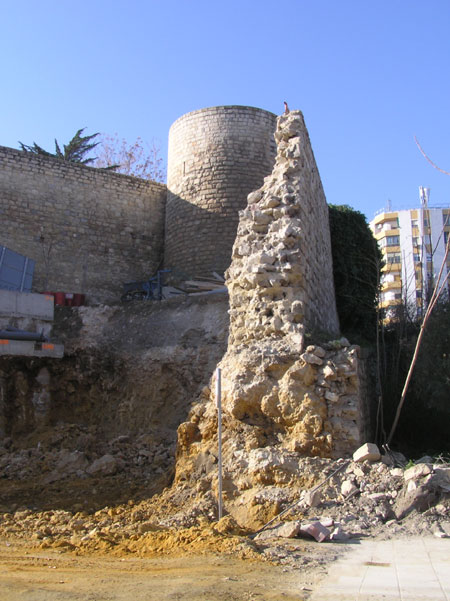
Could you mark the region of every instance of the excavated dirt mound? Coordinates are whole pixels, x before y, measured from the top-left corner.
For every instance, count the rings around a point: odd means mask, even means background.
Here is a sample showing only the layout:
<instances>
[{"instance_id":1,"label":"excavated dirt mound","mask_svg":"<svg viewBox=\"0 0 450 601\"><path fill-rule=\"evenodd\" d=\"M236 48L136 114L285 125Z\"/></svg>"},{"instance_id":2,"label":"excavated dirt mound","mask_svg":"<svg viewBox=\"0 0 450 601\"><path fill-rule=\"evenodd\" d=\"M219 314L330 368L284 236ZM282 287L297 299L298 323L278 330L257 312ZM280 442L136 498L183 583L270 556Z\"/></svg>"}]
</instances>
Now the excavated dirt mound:
<instances>
[{"instance_id":1,"label":"excavated dirt mound","mask_svg":"<svg viewBox=\"0 0 450 601\"><path fill-rule=\"evenodd\" d=\"M35 567L66 569L62 582L76 582L82 591L88 582L108 599L264 599L297 598L303 586L305 596L329 564L346 548L344 543L370 536L388 537L415 534L449 535L449 465L426 458L412 475L399 465L302 456L296 449L277 444L276 431L268 439L264 424L225 415L224 434L227 452L224 464L225 517L217 522L217 445L215 416L202 423L212 430L202 443L189 425L201 419L205 400L210 394L210 377L226 345L226 301L214 300L211 304L187 299L164 308L141 305L61 311L57 326L67 349L64 363L4 360L0 366L6 407L0 450L0 563L0 591L4 600L18 599L7 591L26 590L19 574L42 574L27 600L57 600L58 581L47 578ZM123 596L102 582L102 574L124 572L116 562L124 562L140 573L141 590L136 582L111 579L116 588L125 585ZM318 522L329 531L330 542L319 544L299 527ZM144 583L164 573L165 586L156 585L159 596L144 597ZM71 557L85 563L75 576ZM203 589L186 575L191 570L204 584ZM257 530L274 517L276 521L255 537ZM161 326L171 324L164 339ZM229 565L235 571L230 575L224 568Z\"/></svg>"}]
</instances>

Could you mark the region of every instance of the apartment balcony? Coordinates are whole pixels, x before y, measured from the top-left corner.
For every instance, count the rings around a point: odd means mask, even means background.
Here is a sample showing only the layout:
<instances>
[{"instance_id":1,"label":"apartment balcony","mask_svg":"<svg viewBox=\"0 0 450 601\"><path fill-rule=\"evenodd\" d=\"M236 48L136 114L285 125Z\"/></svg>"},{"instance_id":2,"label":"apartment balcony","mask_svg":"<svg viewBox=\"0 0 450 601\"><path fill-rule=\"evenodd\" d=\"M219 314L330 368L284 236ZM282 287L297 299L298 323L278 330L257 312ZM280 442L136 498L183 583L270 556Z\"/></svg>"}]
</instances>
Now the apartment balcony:
<instances>
[{"instance_id":1,"label":"apartment balcony","mask_svg":"<svg viewBox=\"0 0 450 601\"><path fill-rule=\"evenodd\" d=\"M379 307L383 309L394 306L397 306L402 304L402 299L392 299L390 300L386 300L379 303Z\"/></svg>"},{"instance_id":2,"label":"apartment balcony","mask_svg":"<svg viewBox=\"0 0 450 601\"><path fill-rule=\"evenodd\" d=\"M387 263L383 266L382 271L382 273L400 273L401 271L401 263Z\"/></svg>"},{"instance_id":3,"label":"apartment balcony","mask_svg":"<svg viewBox=\"0 0 450 601\"><path fill-rule=\"evenodd\" d=\"M375 231L374 236L377 241L379 241L384 238L388 236L400 235L400 231L398 227L391 227L393 228L388 228L384 229L384 228Z\"/></svg>"},{"instance_id":4,"label":"apartment balcony","mask_svg":"<svg viewBox=\"0 0 450 601\"><path fill-rule=\"evenodd\" d=\"M397 290L400 292L402 287L402 283L400 280L396 280L392 282L385 282L381 283L381 289L383 292L389 290L393 290L391 291Z\"/></svg>"}]
</instances>

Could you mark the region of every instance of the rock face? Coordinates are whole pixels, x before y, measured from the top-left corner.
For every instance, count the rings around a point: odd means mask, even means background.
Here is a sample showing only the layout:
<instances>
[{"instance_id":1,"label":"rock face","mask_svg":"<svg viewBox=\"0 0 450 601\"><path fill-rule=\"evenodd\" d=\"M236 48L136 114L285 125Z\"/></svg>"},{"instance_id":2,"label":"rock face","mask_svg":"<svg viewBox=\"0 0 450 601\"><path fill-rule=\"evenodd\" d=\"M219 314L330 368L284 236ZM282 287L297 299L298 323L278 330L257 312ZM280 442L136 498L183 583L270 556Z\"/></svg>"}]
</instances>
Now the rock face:
<instances>
[{"instance_id":1,"label":"rock face","mask_svg":"<svg viewBox=\"0 0 450 601\"><path fill-rule=\"evenodd\" d=\"M279 117L275 137L279 147L272 176L266 177L263 187L248 196L248 207L242 211L231 265L225 276L230 298L230 332L227 351L220 364L222 379L224 490L230 507L246 489L259 486L295 485L301 478L299 459L303 457L338 457L350 455L364 440L365 414L362 365L359 347L351 345L344 339L318 344L313 341L328 340L338 333L338 322L335 303L328 224L328 210L302 115L298 110ZM198 482L205 489L213 482L217 458L217 412L213 381L190 411L188 421L179 426L176 481Z\"/></svg>"}]
</instances>

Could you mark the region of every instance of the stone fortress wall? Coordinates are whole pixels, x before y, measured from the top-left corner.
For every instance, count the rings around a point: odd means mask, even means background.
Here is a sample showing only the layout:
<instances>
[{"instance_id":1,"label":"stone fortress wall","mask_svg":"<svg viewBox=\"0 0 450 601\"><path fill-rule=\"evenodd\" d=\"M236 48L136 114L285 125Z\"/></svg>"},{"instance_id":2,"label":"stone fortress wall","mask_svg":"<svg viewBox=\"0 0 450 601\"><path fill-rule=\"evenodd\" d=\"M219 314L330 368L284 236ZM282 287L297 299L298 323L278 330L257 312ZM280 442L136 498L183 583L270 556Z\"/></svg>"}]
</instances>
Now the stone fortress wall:
<instances>
[{"instance_id":1,"label":"stone fortress wall","mask_svg":"<svg viewBox=\"0 0 450 601\"><path fill-rule=\"evenodd\" d=\"M223 273L229 266L239 218L239 211L247 206L247 195L261 187L272 171L276 154L275 132L277 116L265 110L243 106L218 106L191 112L179 118L172 126L169 133L168 186L85 166L0 147L0 206L1 226L0 243L36 261L33 290L86 293L88 304L119 301L123 282L146 279L163 266L172 270L172 279L183 279L216 272ZM314 241L323 241L320 230L326 228L326 215L320 215L311 231L303 231L302 238L305 242L302 259L304 278L319 289L332 285L332 280L324 283L306 256ZM300 210L306 223L317 211L317 195L323 196L318 173L316 183L303 194ZM308 144L299 149L307 170L315 168Z\"/></svg>"},{"instance_id":2,"label":"stone fortress wall","mask_svg":"<svg viewBox=\"0 0 450 601\"><path fill-rule=\"evenodd\" d=\"M32 290L87 293L89 302L118 301L124 282L148 278L160 265L162 259L166 186L160 184L85 166L36 155L0 146L0 244L36 260Z\"/></svg>"},{"instance_id":3,"label":"stone fortress wall","mask_svg":"<svg viewBox=\"0 0 450 601\"><path fill-rule=\"evenodd\" d=\"M178 119L172 126L169 133L168 172L168 191L165 228L165 267L174 270L181 277L209 274L213 271L223 273L231 261L231 250L236 234L239 210L245 208L248 194L263 184L264 177L270 174L275 160L276 148L274 137L276 125L276 115L261 109L243 106L217 106L188 113Z\"/></svg>"}]
</instances>

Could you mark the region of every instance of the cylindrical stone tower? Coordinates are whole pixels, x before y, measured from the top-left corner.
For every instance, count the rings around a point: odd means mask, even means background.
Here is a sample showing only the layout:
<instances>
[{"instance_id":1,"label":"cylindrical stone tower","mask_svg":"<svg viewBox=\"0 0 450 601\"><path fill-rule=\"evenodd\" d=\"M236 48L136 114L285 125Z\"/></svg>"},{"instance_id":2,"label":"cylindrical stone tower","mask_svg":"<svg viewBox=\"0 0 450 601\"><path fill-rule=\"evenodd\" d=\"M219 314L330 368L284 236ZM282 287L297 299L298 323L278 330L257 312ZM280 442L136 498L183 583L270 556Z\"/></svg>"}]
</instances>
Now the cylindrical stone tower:
<instances>
[{"instance_id":1,"label":"cylindrical stone tower","mask_svg":"<svg viewBox=\"0 0 450 601\"><path fill-rule=\"evenodd\" d=\"M243 106L218 106L195 111L182 116L171 126L169 134L168 169L168 192L166 212L165 247L165 267L172 270L172 276L176 279L210 274L214 271L221 273L230 265L232 246L236 235L238 220L238 211L245 207L247 195L262 185L265 176L271 173L276 153L274 134L276 127L276 115L261 109Z\"/></svg>"}]
</instances>

